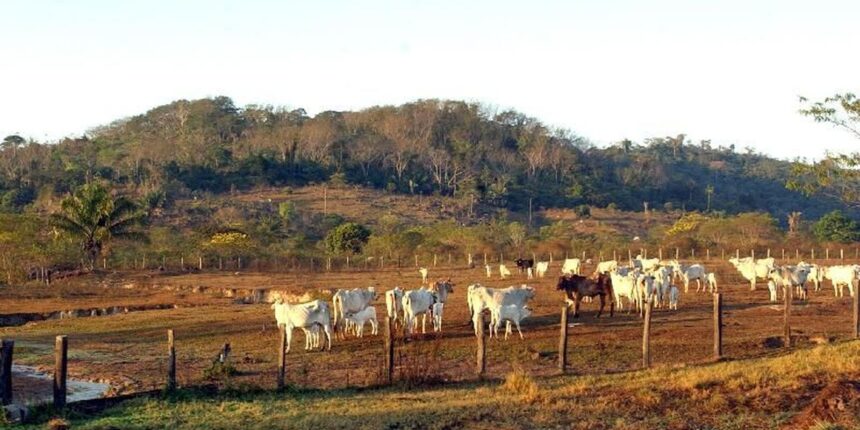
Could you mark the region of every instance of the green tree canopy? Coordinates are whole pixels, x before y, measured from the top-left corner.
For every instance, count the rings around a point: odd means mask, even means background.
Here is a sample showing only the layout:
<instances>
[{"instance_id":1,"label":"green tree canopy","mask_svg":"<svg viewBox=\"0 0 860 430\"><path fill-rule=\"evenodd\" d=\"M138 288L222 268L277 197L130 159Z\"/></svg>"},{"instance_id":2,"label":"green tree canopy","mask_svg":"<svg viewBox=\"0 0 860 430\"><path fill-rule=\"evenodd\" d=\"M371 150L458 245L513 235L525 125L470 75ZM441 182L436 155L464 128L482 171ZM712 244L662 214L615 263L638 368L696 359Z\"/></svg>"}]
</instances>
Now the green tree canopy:
<instances>
[{"instance_id":1,"label":"green tree canopy","mask_svg":"<svg viewBox=\"0 0 860 430\"><path fill-rule=\"evenodd\" d=\"M812 230L817 239L823 241L848 242L852 242L860 239L860 228L854 220L846 216L840 211L836 210L825 215L818 220L813 226Z\"/></svg>"},{"instance_id":2,"label":"green tree canopy","mask_svg":"<svg viewBox=\"0 0 860 430\"><path fill-rule=\"evenodd\" d=\"M359 254L370 238L371 232L365 226L352 222L348 222L340 225L335 228L328 233L325 239L326 250L333 254L349 253L350 254Z\"/></svg>"}]
</instances>

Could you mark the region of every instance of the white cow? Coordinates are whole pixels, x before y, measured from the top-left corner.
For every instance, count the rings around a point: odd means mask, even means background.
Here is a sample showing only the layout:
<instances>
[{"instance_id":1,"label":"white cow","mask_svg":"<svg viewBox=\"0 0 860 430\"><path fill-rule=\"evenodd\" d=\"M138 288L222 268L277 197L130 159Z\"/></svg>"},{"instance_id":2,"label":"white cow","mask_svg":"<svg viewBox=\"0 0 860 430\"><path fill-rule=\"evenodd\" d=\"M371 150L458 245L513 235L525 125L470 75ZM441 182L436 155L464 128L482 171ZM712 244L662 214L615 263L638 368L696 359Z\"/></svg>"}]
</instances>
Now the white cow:
<instances>
[{"instance_id":1,"label":"white cow","mask_svg":"<svg viewBox=\"0 0 860 430\"><path fill-rule=\"evenodd\" d=\"M561 272L563 275L580 274L581 266L581 260L577 258L569 258L565 259L561 269Z\"/></svg>"},{"instance_id":2,"label":"white cow","mask_svg":"<svg viewBox=\"0 0 860 430\"><path fill-rule=\"evenodd\" d=\"M706 280L706 281L708 289L711 293L718 292L718 287L716 275L714 272L707 273Z\"/></svg>"},{"instance_id":3,"label":"white cow","mask_svg":"<svg viewBox=\"0 0 860 430\"><path fill-rule=\"evenodd\" d=\"M684 290L686 294L689 289L689 284L692 280L696 280L697 284L697 293L700 289L704 290L703 286L707 281L705 268L699 264L693 264L689 266L679 265L676 268L676 273L684 283Z\"/></svg>"},{"instance_id":4,"label":"white cow","mask_svg":"<svg viewBox=\"0 0 860 430\"><path fill-rule=\"evenodd\" d=\"M670 286L668 294L669 298L669 310L678 310L679 294L679 290L675 285Z\"/></svg>"},{"instance_id":5,"label":"white cow","mask_svg":"<svg viewBox=\"0 0 860 430\"><path fill-rule=\"evenodd\" d=\"M525 318L531 315L530 309L526 306L522 306L515 304L510 305L498 306L491 308L490 337L498 337L498 329L502 322L506 322L507 324L504 339L507 340L508 335L512 333L511 327L511 323L515 324L521 340L523 337L520 327L520 322Z\"/></svg>"},{"instance_id":6,"label":"white cow","mask_svg":"<svg viewBox=\"0 0 860 430\"><path fill-rule=\"evenodd\" d=\"M545 261L539 261L541 262L537 262L535 268L535 272L538 278L542 278L544 277L548 270L549 262Z\"/></svg>"},{"instance_id":7,"label":"white cow","mask_svg":"<svg viewBox=\"0 0 860 430\"><path fill-rule=\"evenodd\" d=\"M434 332L442 332L442 320L444 308L444 303L435 303L432 307L433 322L433 326Z\"/></svg>"},{"instance_id":8,"label":"white cow","mask_svg":"<svg viewBox=\"0 0 860 430\"><path fill-rule=\"evenodd\" d=\"M511 273L509 269L504 264L500 264L499 267L500 276L502 279L506 279L507 277L511 276Z\"/></svg>"},{"instance_id":9,"label":"white cow","mask_svg":"<svg viewBox=\"0 0 860 430\"><path fill-rule=\"evenodd\" d=\"M340 327L346 314L349 313L356 313L366 308L376 299L377 295L374 287L369 287L364 289L358 288L350 290L337 290L333 296L334 320L334 326L335 330ZM342 329L342 335L345 335L345 325Z\"/></svg>"},{"instance_id":10,"label":"white cow","mask_svg":"<svg viewBox=\"0 0 860 430\"><path fill-rule=\"evenodd\" d=\"M654 278L653 284L656 297L656 304L658 308L666 305L668 301L668 294L672 279L672 271L666 267L658 267L657 269L652 271L651 274Z\"/></svg>"},{"instance_id":11,"label":"white cow","mask_svg":"<svg viewBox=\"0 0 860 430\"><path fill-rule=\"evenodd\" d=\"M372 331L371 335L378 335L378 323L376 310L374 306L369 306L361 311L354 313L346 314L345 319L351 323L355 331L356 337L363 337L363 331L364 325L368 322L370 322Z\"/></svg>"},{"instance_id":12,"label":"white cow","mask_svg":"<svg viewBox=\"0 0 860 430\"><path fill-rule=\"evenodd\" d=\"M769 272L769 279L773 281L778 287L782 287L785 295L791 288L797 288L801 300L807 300L807 291L805 285L806 280L810 270L805 266L776 266Z\"/></svg>"},{"instance_id":13,"label":"white cow","mask_svg":"<svg viewBox=\"0 0 860 430\"><path fill-rule=\"evenodd\" d=\"M814 287L814 291L818 292L821 288L821 284L824 279L824 273L826 268L817 264L807 263L802 261L797 264L798 267L803 266L807 267L809 271L807 278L808 281L811 281Z\"/></svg>"},{"instance_id":14,"label":"white cow","mask_svg":"<svg viewBox=\"0 0 860 430\"><path fill-rule=\"evenodd\" d=\"M769 298L771 302L777 302L778 298L777 297L777 288L776 283L772 280L768 280L768 284Z\"/></svg>"},{"instance_id":15,"label":"white cow","mask_svg":"<svg viewBox=\"0 0 860 430\"><path fill-rule=\"evenodd\" d=\"M534 272L532 267L529 267L526 269L527 273L527 279L531 280L532 279L534 278Z\"/></svg>"},{"instance_id":16,"label":"white cow","mask_svg":"<svg viewBox=\"0 0 860 430\"><path fill-rule=\"evenodd\" d=\"M619 310L623 310L624 306L621 297L627 297L629 306L628 313L638 302L636 292L637 291L636 284L638 273L636 270L626 275L621 275L615 272L610 273L616 305Z\"/></svg>"},{"instance_id":17,"label":"white cow","mask_svg":"<svg viewBox=\"0 0 860 430\"><path fill-rule=\"evenodd\" d=\"M618 264L616 260L610 260L606 261L602 261L598 263L595 272L599 274L604 274L612 272L618 270Z\"/></svg>"},{"instance_id":18,"label":"white cow","mask_svg":"<svg viewBox=\"0 0 860 430\"><path fill-rule=\"evenodd\" d=\"M431 307L437 302L435 294L425 287L419 289L406 291L403 296L402 300L404 320L407 333L411 335L417 322L418 315L422 315L422 333L426 333L426 322L427 314L432 312Z\"/></svg>"},{"instance_id":19,"label":"white cow","mask_svg":"<svg viewBox=\"0 0 860 430\"><path fill-rule=\"evenodd\" d=\"M331 316L328 304L321 300L316 300L309 302L295 305L291 305L282 301L278 300L270 306L274 311L276 320L279 326L285 326L287 347L286 352L290 351L293 328L300 328L305 329L306 341L306 349L308 349L313 340L311 331L317 325L323 328L326 339L326 349L331 350Z\"/></svg>"},{"instance_id":20,"label":"white cow","mask_svg":"<svg viewBox=\"0 0 860 430\"><path fill-rule=\"evenodd\" d=\"M492 269L490 265L485 265L486 273L487 278L491 278L492 273Z\"/></svg>"},{"instance_id":21,"label":"white cow","mask_svg":"<svg viewBox=\"0 0 860 430\"><path fill-rule=\"evenodd\" d=\"M386 303L386 308L388 317L393 320L397 321L399 317L399 313L402 312L402 302L403 290L398 286L391 290L386 291L385 295Z\"/></svg>"},{"instance_id":22,"label":"white cow","mask_svg":"<svg viewBox=\"0 0 860 430\"><path fill-rule=\"evenodd\" d=\"M422 278L422 284L426 284L427 283L428 275L428 269L423 267L419 269L419 272Z\"/></svg>"},{"instance_id":23,"label":"white cow","mask_svg":"<svg viewBox=\"0 0 860 430\"><path fill-rule=\"evenodd\" d=\"M635 259L632 259L630 263L632 267L641 269L643 271L648 271L652 270L659 265L660 261L658 258L644 259L641 255L637 255Z\"/></svg>"},{"instance_id":24,"label":"white cow","mask_svg":"<svg viewBox=\"0 0 860 430\"><path fill-rule=\"evenodd\" d=\"M732 258L728 260L739 272L742 276L750 282L752 292L756 289L756 279L758 278L767 279L770 270L774 265L774 258L769 258L754 260L750 257L746 257L742 258Z\"/></svg>"},{"instance_id":25,"label":"white cow","mask_svg":"<svg viewBox=\"0 0 860 430\"><path fill-rule=\"evenodd\" d=\"M501 289L497 289L485 287L479 284L473 284L468 287L467 296L467 301L469 309L476 335L478 334L479 316L486 309L493 309L500 306L513 305L525 306L535 295L535 291L533 287L523 285L518 287L514 286Z\"/></svg>"},{"instance_id":26,"label":"white cow","mask_svg":"<svg viewBox=\"0 0 860 430\"><path fill-rule=\"evenodd\" d=\"M851 298L855 295L854 284L858 277L856 268L857 266L852 265L828 266L823 276L831 281L834 289L834 293L836 297L844 297L844 291L843 287L848 287Z\"/></svg>"}]
</instances>

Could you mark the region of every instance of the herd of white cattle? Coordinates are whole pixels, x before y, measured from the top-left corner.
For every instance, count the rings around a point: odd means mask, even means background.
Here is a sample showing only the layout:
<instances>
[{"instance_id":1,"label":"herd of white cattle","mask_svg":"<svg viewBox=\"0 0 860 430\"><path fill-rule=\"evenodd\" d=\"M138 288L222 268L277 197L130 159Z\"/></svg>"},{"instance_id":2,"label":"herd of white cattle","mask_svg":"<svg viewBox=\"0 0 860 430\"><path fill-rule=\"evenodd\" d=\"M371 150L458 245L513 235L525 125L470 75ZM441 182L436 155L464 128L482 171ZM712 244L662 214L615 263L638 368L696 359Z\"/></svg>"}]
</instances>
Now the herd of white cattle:
<instances>
[{"instance_id":1,"label":"herd of white cattle","mask_svg":"<svg viewBox=\"0 0 860 430\"><path fill-rule=\"evenodd\" d=\"M624 309L641 309L648 303L674 310L678 308L680 289L675 283L679 283L686 294L692 282L696 281L696 292L718 292L716 275L706 270L703 264L682 264L676 260L645 259L638 255L623 267L615 260L598 262L594 275L603 274L611 277L615 304L619 310ZM346 290L340 288L333 295L331 308L327 301L317 300L299 304L289 304L278 299L272 306L278 326L286 328L286 352L289 352L293 328L304 330L306 350L317 348L331 349L332 333L339 329L342 338L349 334L362 338L366 324L370 324L372 336L378 334L378 321L376 309L372 303L379 297L373 287ZM840 265L827 267L803 262L793 265L777 265L774 258L756 259L749 257L728 260L755 291L757 279L767 281L770 301L777 301L778 289L785 294L793 290L800 300L808 299L808 283L812 283L815 291L820 291L825 278L831 282L836 297L843 297L845 287L854 296L854 285L860 278L860 265ZM515 326L521 339L520 323L532 313L528 304L536 295L534 287L524 285L501 288L489 288L477 283L467 287L467 303L476 336L481 328L484 310L490 311L489 335L496 338L501 324L506 323L504 338L508 338ZM429 314L434 332L441 332L445 302L455 286L449 279L427 284L429 269L419 268L423 286L412 291L396 287L384 293L388 318L403 325L410 336L416 329L418 317L422 317L421 331L426 334L426 321ZM538 261L531 267L519 267L528 279L546 277L549 261ZM583 265L581 259L564 259L561 270L561 276L579 275ZM512 272L503 264L499 264L499 276L503 279L510 277ZM492 277L492 266L486 265L487 278ZM320 330L325 336L325 345L320 345Z\"/></svg>"}]
</instances>

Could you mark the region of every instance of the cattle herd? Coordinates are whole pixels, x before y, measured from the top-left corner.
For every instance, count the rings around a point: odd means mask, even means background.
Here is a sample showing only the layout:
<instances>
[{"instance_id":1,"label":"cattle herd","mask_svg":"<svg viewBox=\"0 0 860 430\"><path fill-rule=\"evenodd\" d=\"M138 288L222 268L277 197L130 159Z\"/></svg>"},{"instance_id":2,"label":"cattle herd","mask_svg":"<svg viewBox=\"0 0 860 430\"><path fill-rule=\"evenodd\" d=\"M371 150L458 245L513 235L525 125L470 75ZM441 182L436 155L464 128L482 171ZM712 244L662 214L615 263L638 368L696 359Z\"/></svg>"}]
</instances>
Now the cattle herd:
<instances>
[{"instance_id":1,"label":"cattle herd","mask_svg":"<svg viewBox=\"0 0 860 430\"><path fill-rule=\"evenodd\" d=\"M696 283L696 292L718 292L717 277L702 264L682 264L676 260L647 259L638 256L623 266L614 260L598 262L594 273L589 276L580 275L583 261L576 258L564 260L556 289L564 292L568 306L572 306L575 318L579 316L580 302L598 297L601 305L596 316L601 317L608 300L612 317L615 310L643 310L646 305L677 311L681 288L687 294L692 283ZM370 324L372 336L378 333L378 317L373 303L378 295L374 287L335 291L331 305L322 299L299 304L288 304L279 299L272 305L277 323L286 329L286 351L289 352L293 328L303 329L305 335L305 349L331 349L332 335L363 337L365 325ZM756 290L756 279L767 281L770 301L776 301L779 289L785 294L794 293L801 301L808 298L807 284L811 282L817 292L825 279L830 281L838 298L843 296L845 286L853 298L855 281L860 277L860 265L843 265L827 267L801 262L796 265L777 265L773 258L756 259L749 257L728 260L749 283L752 290ZM511 334L514 326L522 339L521 322L533 313L527 304L535 297L536 290L526 284L504 288L490 288L477 283L468 286L466 296L471 322L478 336L484 313L489 313L489 337L498 337L499 328L505 323L505 340ZM416 331L419 315L422 323L421 332L426 334L426 321L429 315L434 332L441 332L444 307L449 295L454 292L454 283L449 279L428 283L428 268L419 268L423 287L411 291L396 287L384 293L387 316L396 324L401 324L408 336ZM519 273L528 279L543 278L548 274L549 262L518 258L515 262ZM511 277L511 270L501 263L498 268L500 279ZM485 265L487 277L493 277L492 266ZM320 343L321 331L325 338L325 344Z\"/></svg>"}]
</instances>

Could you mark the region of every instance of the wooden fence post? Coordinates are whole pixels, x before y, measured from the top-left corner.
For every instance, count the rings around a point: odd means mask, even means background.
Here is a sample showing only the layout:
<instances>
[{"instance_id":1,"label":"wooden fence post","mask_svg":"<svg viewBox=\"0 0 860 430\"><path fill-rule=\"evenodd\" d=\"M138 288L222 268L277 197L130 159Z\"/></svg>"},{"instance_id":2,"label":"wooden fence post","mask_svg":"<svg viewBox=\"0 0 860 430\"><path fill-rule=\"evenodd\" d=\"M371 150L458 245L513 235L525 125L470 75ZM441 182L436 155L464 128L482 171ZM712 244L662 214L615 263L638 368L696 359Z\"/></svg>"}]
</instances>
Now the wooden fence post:
<instances>
[{"instance_id":1,"label":"wooden fence post","mask_svg":"<svg viewBox=\"0 0 860 430\"><path fill-rule=\"evenodd\" d=\"M176 360L175 341L173 329L168 329L167 332L168 354L168 361L167 378L166 391L171 392L175 390L177 386L176 381Z\"/></svg>"},{"instance_id":2,"label":"wooden fence post","mask_svg":"<svg viewBox=\"0 0 860 430\"><path fill-rule=\"evenodd\" d=\"M829 255L829 250L830 252L829 248L826 248L825 253L825 259L829 259L830 258Z\"/></svg>"},{"instance_id":3,"label":"wooden fence post","mask_svg":"<svg viewBox=\"0 0 860 430\"><path fill-rule=\"evenodd\" d=\"M203 263L202 256L198 256L198 268L201 272L203 269Z\"/></svg>"},{"instance_id":4,"label":"wooden fence post","mask_svg":"<svg viewBox=\"0 0 860 430\"><path fill-rule=\"evenodd\" d=\"M650 340L651 312L652 306L650 298L644 307L643 341L642 346L642 353L643 367L647 369L651 367Z\"/></svg>"},{"instance_id":5,"label":"wooden fence post","mask_svg":"<svg viewBox=\"0 0 860 430\"><path fill-rule=\"evenodd\" d=\"M798 259L799 259L799 251L797 248L795 251L795 258Z\"/></svg>"},{"instance_id":6,"label":"wooden fence post","mask_svg":"<svg viewBox=\"0 0 860 430\"><path fill-rule=\"evenodd\" d=\"M564 305L561 311L560 328L559 351L559 357L558 364L560 372L565 373L567 364L568 328L568 316L569 306Z\"/></svg>"},{"instance_id":7,"label":"wooden fence post","mask_svg":"<svg viewBox=\"0 0 860 430\"><path fill-rule=\"evenodd\" d=\"M706 250L706 260L710 260L710 250L708 247Z\"/></svg>"},{"instance_id":8,"label":"wooden fence post","mask_svg":"<svg viewBox=\"0 0 860 430\"><path fill-rule=\"evenodd\" d=\"M55 409L62 409L66 406L67 376L67 360L68 344L66 335L61 335L56 337L55 342L55 367L53 385L53 404Z\"/></svg>"},{"instance_id":9,"label":"wooden fence post","mask_svg":"<svg viewBox=\"0 0 860 430\"><path fill-rule=\"evenodd\" d=\"M277 390L283 390L285 386L286 362L286 325L278 325L279 329L278 356L278 363L277 386Z\"/></svg>"},{"instance_id":10,"label":"wooden fence post","mask_svg":"<svg viewBox=\"0 0 860 430\"><path fill-rule=\"evenodd\" d=\"M107 266L106 262L106 258L103 257L103 269L105 269L106 271Z\"/></svg>"},{"instance_id":11,"label":"wooden fence post","mask_svg":"<svg viewBox=\"0 0 860 430\"><path fill-rule=\"evenodd\" d=\"M784 348L790 348L791 344L791 335L790 322L791 300L792 288L783 287L784 297Z\"/></svg>"},{"instance_id":12,"label":"wooden fence post","mask_svg":"<svg viewBox=\"0 0 860 430\"><path fill-rule=\"evenodd\" d=\"M679 248L675 248L675 258L676 260L679 259Z\"/></svg>"},{"instance_id":13,"label":"wooden fence post","mask_svg":"<svg viewBox=\"0 0 860 430\"><path fill-rule=\"evenodd\" d=\"M766 254L768 259L769 258L771 257L771 249L769 248L767 248L767 254Z\"/></svg>"},{"instance_id":14,"label":"wooden fence post","mask_svg":"<svg viewBox=\"0 0 860 430\"><path fill-rule=\"evenodd\" d=\"M486 349L485 318L483 313L479 313L478 318L477 331L476 335L477 341L476 364L476 372L479 378L483 378L486 370Z\"/></svg>"},{"instance_id":15,"label":"wooden fence post","mask_svg":"<svg viewBox=\"0 0 860 430\"><path fill-rule=\"evenodd\" d=\"M386 377L386 381L389 385L393 383L394 375L394 319L386 316L385 320L384 335L385 363Z\"/></svg>"},{"instance_id":16,"label":"wooden fence post","mask_svg":"<svg viewBox=\"0 0 860 430\"><path fill-rule=\"evenodd\" d=\"M433 260L433 266L436 267L437 265L437 254L434 253Z\"/></svg>"},{"instance_id":17,"label":"wooden fence post","mask_svg":"<svg viewBox=\"0 0 860 430\"><path fill-rule=\"evenodd\" d=\"M616 250L613 249L613 260L617 260L617 254Z\"/></svg>"},{"instance_id":18,"label":"wooden fence post","mask_svg":"<svg viewBox=\"0 0 860 430\"><path fill-rule=\"evenodd\" d=\"M632 253L630 249L628 248L627 252L628 256L628 260L632 261Z\"/></svg>"},{"instance_id":19,"label":"wooden fence post","mask_svg":"<svg viewBox=\"0 0 860 430\"><path fill-rule=\"evenodd\" d=\"M550 250L549 255L549 262L550 264L553 263L553 254Z\"/></svg>"},{"instance_id":20,"label":"wooden fence post","mask_svg":"<svg viewBox=\"0 0 860 430\"><path fill-rule=\"evenodd\" d=\"M855 291L853 299L853 333L855 339L860 339L860 291Z\"/></svg>"},{"instance_id":21,"label":"wooden fence post","mask_svg":"<svg viewBox=\"0 0 860 430\"><path fill-rule=\"evenodd\" d=\"M736 257L734 257L738 259L740 258L739 255L739 249L736 249Z\"/></svg>"},{"instance_id":22,"label":"wooden fence post","mask_svg":"<svg viewBox=\"0 0 860 430\"><path fill-rule=\"evenodd\" d=\"M12 375L12 365L14 344L14 340L4 340L0 340L0 406L4 406L10 404L13 398Z\"/></svg>"},{"instance_id":23,"label":"wooden fence post","mask_svg":"<svg viewBox=\"0 0 860 430\"><path fill-rule=\"evenodd\" d=\"M713 318L714 326L714 360L721 360L722 356L722 295L718 293L713 294L714 304L714 314Z\"/></svg>"},{"instance_id":24,"label":"wooden fence post","mask_svg":"<svg viewBox=\"0 0 860 430\"><path fill-rule=\"evenodd\" d=\"M485 251L483 254L483 262L485 266L488 264L487 258L487 254Z\"/></svg>"},{"instance_id":25,"label":"wooden fence post","mask_svg":"<svg viewBox=\"0 0 860 430\"><path fill-rule=\"evenodd\" d=\"M785 251L784 247L781 251L781 259L784 260L785 258Z\"/></svg>"},{"instance_id":26,"label":"wooden fence post","mask_svg":"<svg viewBox=\"0 0 860 430\"><path fill-rule=\"evenodd\" d=\"M661 246L659 249L658 247L658 256L660 260L663 260L663 251Z\"/></svg>"},{"instance_id":27,"label":"wooden fence post","mask_svg":"<svg viewBox=\"0 0 860 430\"><path fill-rule=\"evenodd\" d=\"M840 259L843 260L844 260L844 249L840 248Z\"/></svg>"},{"instance_id":28,"label":"wooden fence post","mask_svg":"<svg viewBox=\"0 0 860 430\"><path fill-rule=\"evenodd\" d=\"M750 254L753 260L755 259L755 249L751 249L751 254Z\"/></svg>"},{"instance_id":29,"label":"wooden fence post","mask_svg":"<svg viewBox=\"0 0 860 430\"><path fill-rule=\"evenodd\" d=\"M418 255L416 253L414 256L414 261L415 267L419 267Z\"/></svg>"},{"instance_id":30,"label":"wooden fence post","mask_svg":"<svg viewBox=\"0 0 860 430\"><path fill-rule=\"evenodd\" d=\"M693 248L691 248L691 259L694 259L695 257L695 249Z\"/></svg>"},{"instance_id":31,"label":"wooden fence post","mask_svg":"<svg viewBox=\"0 0 860 430\"><path fill-rule=\"evenodd\" d=\"M815 248L811 249L811 259L814 260L815 258L815 249L813 249Z\"/></svg>"}]
</instances>

